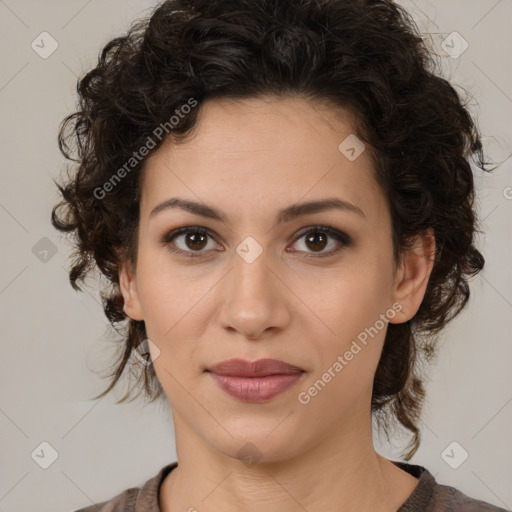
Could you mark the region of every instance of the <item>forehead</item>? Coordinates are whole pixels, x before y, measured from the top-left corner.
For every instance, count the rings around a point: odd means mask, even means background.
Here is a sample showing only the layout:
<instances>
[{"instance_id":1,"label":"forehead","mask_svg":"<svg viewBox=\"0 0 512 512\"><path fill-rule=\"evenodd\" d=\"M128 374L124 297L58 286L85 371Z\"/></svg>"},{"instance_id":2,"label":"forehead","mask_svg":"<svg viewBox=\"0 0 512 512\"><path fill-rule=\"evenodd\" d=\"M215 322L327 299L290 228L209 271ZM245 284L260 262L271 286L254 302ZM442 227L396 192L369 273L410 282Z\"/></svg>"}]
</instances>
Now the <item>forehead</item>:
<instances>
[{"instance_id":1,"label":"forehead","mask_svg":"<svg viewBox=\"0 0 512 512\"><path fill-rule=\"evenodd\" d=\"M355 135L352 115L347 111L322 106L298 97L268 98L208 100L200 106L196 125L187 139L177 145L170 136L164 144L148 157L145 168L141 209L141 216L147 215L157 203L176 196L215 205L224 211L259 216L266 212L269 216L292 203L336 196L357 205L364 211L372 209L376 218L385 214L385 198L375 180L372 162L368 151L362 149Z\"/></svg>"}]
</instances>

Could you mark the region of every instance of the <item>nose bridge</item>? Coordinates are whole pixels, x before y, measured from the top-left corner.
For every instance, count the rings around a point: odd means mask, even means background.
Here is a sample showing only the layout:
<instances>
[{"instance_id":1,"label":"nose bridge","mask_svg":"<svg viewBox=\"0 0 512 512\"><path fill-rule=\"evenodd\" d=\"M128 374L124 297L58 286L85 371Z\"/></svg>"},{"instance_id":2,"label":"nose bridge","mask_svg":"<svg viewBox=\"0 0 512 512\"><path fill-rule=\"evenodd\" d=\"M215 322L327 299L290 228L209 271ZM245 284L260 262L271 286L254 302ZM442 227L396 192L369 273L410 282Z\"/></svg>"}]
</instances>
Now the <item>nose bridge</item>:
<instances>
[{"instance_id":1,"label":"nose bridge","mask_svg":"<svg viewBox=\"0 0 512 512\"><path fill-rule=\"evenodd\" d=\"M269 280L272 273L268 268L271 264L269 251L257 242L255 238L251 237L246 237L236 248L236 254L233 258L233 269L231 273L230 288L230 297L239 301L243 301L248 304L251 303L258 303L258 307L261 308L270 302L271 288Z\"/></svg>"},{"instance_id":2,"label":"nose bridge","mask_svg":"<svg viewBox=\"0 0 512 512\"><path fill-rule=\"evenodd\" d=\"M233 257L232 271L227 274L224 284L224 294L220 318L222 325L226 328L235 329L245 336L250 337L257 336L270 327L283 327L287 317L286 313L285 298L279 291L279 285L274 274L275 270L272 270L271 254L266 250L252 237L248 237L239 244Z\"/></svg>"}]
</instances>

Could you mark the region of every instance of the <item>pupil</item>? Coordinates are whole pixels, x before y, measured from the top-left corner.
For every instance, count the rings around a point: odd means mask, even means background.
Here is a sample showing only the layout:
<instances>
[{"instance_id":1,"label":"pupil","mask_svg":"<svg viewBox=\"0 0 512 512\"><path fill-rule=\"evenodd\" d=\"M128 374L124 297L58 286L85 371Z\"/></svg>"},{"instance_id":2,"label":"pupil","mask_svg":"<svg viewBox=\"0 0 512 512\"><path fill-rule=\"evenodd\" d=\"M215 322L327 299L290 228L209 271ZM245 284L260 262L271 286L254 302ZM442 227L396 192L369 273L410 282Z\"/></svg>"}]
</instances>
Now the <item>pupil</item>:
<instances>
[{"instance_id":1,"label":"pupil","mask_svg":"<svg viewBox=\"0 0 512 512\"><path fill-rule=\"evenodd\" d=\"M204 244L206 237L204 234L198 233L193 233L188 235L187 241L187 245L190 240L192 240L192 245L196 244L195 247L188 247L191 248L200 249L204 247L205 244ZM202 245L198 246L197 244L202 242L198 239L201 237L203 238L202 243Z\"/></svg>"},{"instance_id":2,"label":"pupil","mask_svg":"<svg viewBox=\"0 0 512 512\"><path fill-rule=\"evenodd\" d=\"M322 250L326 245L326 237L324 233L318 232L314 232L316 233L307 237L307 243L312 249L317 250ZM187 240L187 245L191 248L200 249L204 247L206 238L204 234L198 233L193 233L188 235ZM190 247L189 241L191 245L196 247Z\"/></svg>"},{"instance_id":3,"label":"pupil","mask_svg":"<svg viewBox=\"0 0 512 512\"><path fill-rule=\"evenodd\" d=\"M307 237L307 243L312 242L313 242L313 247L309 248L322 250L326 245L326 237L324 233L318 232L314 232L316 233ZM319 248L317 244L320 243L320 247Z\"/></svg>"}]
</instances>

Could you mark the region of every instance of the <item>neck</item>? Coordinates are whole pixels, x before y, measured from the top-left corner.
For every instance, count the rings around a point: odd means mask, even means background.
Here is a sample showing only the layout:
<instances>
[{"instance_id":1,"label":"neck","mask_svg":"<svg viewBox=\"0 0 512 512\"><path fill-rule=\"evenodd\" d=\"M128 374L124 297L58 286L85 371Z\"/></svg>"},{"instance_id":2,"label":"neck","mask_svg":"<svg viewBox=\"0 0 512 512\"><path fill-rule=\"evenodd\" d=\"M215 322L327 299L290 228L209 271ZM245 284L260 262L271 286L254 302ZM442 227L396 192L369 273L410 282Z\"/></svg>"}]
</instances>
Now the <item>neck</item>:
<instances>
[{"instance_id":1,"label":"neck","mask_svg":"<svg viewBox=\"0 0 512 512\"><path fill-rule=\"evenodd\" d=\"M317 444L291 457L272 461L262 460L252 465L214 450L175 414L174 418L178 460L178 467L171 472L162 485L160 493L160 504L162 512L171 512L189 510L233 512L243 510L250 512L281 512L289 510L336 510L342 508L344 512L395 512L415 488L417 479L397 467L374 450L371 434L371 421L367 422L367 429L362 434L361 429L334 433L319 440Z\"/></svg>"}]
</instances>

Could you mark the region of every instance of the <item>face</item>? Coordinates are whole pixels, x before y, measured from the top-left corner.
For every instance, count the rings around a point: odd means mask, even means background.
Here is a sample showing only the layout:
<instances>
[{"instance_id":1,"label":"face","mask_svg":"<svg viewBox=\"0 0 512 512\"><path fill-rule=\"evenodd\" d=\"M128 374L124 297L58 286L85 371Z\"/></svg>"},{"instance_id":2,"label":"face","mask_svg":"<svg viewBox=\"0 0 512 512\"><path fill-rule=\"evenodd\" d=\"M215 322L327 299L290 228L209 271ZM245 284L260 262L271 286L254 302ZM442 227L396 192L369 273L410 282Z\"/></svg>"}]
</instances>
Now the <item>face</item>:
<instances>
[{"instance_id":1,"label":"face","mask_svg":"<svg viewBox=\"0 0 512 512\"><path fill-rule=\"evenodd\" d=\"M169 141L148 157L141 196L137 268L124 265L120 275L126 313L133 319L144 320L152 352L154 369L172 406L176 432L188 431L213 451L240 458L240 449L250 443L265 461L283 460L315 446L320 438L334 440L346 431L356 434L369 424L371 391L388 323L404 322L413 317L423 297L432 263L419 245L394 271L391 220L385 196L375 180L368 151L350 151L351 143L339 144L354 133L348 112L322 109L301 98L216 100L203 103L192 139L178 145ZM273 377L258 377L259 383L247 376L223 377L209 371L220 362L235 358L250 362L268 358L282 361L302 370L288 375L278 366ZM211 209L190 208L163 204L172 199L198 203ZM332 203L317 208L289 209L304 203L321 203L328 200Z\"/></svg>"}]
</instances>

